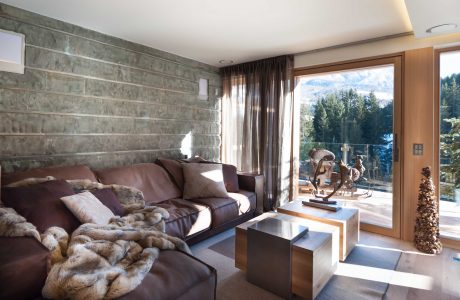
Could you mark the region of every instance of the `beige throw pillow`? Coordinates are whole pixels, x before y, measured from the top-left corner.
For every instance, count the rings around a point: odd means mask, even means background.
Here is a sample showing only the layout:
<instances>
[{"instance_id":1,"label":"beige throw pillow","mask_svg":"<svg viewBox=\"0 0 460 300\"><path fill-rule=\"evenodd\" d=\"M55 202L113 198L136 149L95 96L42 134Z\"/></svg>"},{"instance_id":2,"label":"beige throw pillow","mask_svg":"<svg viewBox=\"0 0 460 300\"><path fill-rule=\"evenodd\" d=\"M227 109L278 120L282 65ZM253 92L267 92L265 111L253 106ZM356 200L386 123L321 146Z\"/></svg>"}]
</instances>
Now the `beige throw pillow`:
<instances>
[{"instance_id":1,"label":"beige throw pillow","mask_svg":"<svg viewBox=\"0 0 460 300\"><path fill-rule=\"evenodd\" d=\"M108 208L98 199L90 192L83 192L83 193L72 195L61 198L61 199L70 211L83 223L93 223L103 225L108 224L110 219L115 216L109 208Z\"/></svg>"},{"instance_id":2,"label":"beige throw pillow","mask_svg":"<svg viewBox=\"0 0 460 300\"><path fill-rule=\"evenodd\" d=\"M207 198L213 197L218 198L228 198L228 196L223 179L222 164L187 163L182 164L185 184L184 185L184 199Z\"/></svg>"}]
</instances>

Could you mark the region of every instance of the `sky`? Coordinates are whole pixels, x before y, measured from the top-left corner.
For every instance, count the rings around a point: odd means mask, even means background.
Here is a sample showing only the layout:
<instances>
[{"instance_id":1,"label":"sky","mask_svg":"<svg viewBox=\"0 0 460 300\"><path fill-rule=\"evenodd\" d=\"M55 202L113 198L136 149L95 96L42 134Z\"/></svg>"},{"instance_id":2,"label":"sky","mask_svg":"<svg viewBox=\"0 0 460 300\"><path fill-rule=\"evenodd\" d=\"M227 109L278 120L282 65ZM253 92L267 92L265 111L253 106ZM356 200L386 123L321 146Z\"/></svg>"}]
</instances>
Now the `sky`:
<instances>
[{"instance_id":1,"label":"sky","mask_svg":"<svg viewBox=\"0 0 460 300\"><path fill-rule=\"evenodd\" d=\"M374 91L378 99L382 101L382 106L387 101L391 101L393 97L393 66L383 66L365 69L337 72L326 74L320 74L302 77L301 82L301 102L307 103L327 94L335 90L347 89L352 88L356 89L359 94L367 95L370 91ZM440 66L440 71L441 79L455 73L460 73L460 51L454 51L441 53Z\"/></svg>"},{"instance_id":2,"label":"sky","mask_svg":"<svg viewBox=\"0 0 460 300\"><path fill-rule=\"evenodd\" d=\"M441 78L448 76L449 76L454 73L460 73L460 51L453 51L451 52L445 52L441 54L440 65L440 72Z\"/></svg>"},{"instance_id":3,"label":"sky","mask_svg":"<svg viewBox=\"0 0 460 300\"><path fill-rule=\"evenodd\" d=\"M376 67L345 71L323 74L301 77L301 101L304 103L317 100L320 97L330 93L331 91L346 90L353 88L360 94L367 95L372 91L374 92L378 99L389 101L393 100L393 90L394 86L393 82L394 74L393 76L394 70L393 66L382 66L380 67Z\"/></svg>"}]
</instances>

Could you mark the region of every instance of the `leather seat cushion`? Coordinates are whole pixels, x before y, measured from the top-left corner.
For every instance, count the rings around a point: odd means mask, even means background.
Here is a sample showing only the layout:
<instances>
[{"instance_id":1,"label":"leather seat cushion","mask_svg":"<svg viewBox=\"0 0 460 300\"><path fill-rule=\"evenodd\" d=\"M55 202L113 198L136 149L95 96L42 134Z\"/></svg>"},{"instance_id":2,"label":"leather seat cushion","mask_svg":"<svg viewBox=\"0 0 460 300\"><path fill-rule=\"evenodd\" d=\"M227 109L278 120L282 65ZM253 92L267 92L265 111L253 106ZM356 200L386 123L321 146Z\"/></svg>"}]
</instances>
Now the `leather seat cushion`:
<instances>
[{"instance_id":1,"label":"leather seat cushion","mask_svg":"<svg viewBox=\"0 0 460 300\"><path fill-rule=\"evenodd\" d=\"M49 252L42 244L32 237L0 237L0 299L33 299L40 297L42 288L45 283L47 275L47 261Z\"/></svg>"},{"instance_id":2,"label":"leather seat cushion","mask_svg":"<svg viewBox=\"0 0 460 300\"><path fill-rule=\"evenodd\" d=\"M166 233L183 239L196 233L210 228L211 224L211 212L209 207L183 199L171 199L154 205L164 208L169 212L170 216L165 222L166 224Z\"/></svg>"},{"instance_id":3,"label":"leather seat cushion","mask_svg":"<svg viewBox=\"0 0 460 300\"><path fill-rule=\"evenodd\" d=\"M209 207L211 211L212 219L212 227L214 228L233 220L239 216L239 210L238 203L235 199L231 198L199 198L189 200Z\"/></svg>"},{"instance_id":4,"label":"leather seat cushion","mask_svg":"<svg viewBox=\"0 0 460 300\"><path fill-rule=\"evenodd\" d=\"M151 163L145 163L100 170L95 171L97 177L102 184L118 184L137 188L143 192L146 203L158 203L166 200L178 198L182 196L182 193L176 185L171 179L166 171L159 165Z\"/></svg>"},{"instance_id":5,"label":"leather seat cushion","mask_svg":"<svg viewBox=\"0 0 460 300\"><path fill-rule=\"evenodd\" d=\"M248 191L244 190L240 190L239 193L229 193L229 197L233 199L237 202L239 212L239 216L240 215L254 211L256 208L256 194L253 192Z\"/></svg>"},{"instance_id":6,"label":"leather seat cushion","mask_svg":"<svg viewBox=\"0 0 460 300\"><path fill-rule=\"evenodd\" d=\"M214 269L193 257L182 252L170 250L160 251L160 256L154 263L150 271L137 288L119 299L177 299L181 298L188 299L214 299L216 284L216 272ZM203 283L205 288L196 289L195 287L202 285Z\"/></svg>"}]
</instances>

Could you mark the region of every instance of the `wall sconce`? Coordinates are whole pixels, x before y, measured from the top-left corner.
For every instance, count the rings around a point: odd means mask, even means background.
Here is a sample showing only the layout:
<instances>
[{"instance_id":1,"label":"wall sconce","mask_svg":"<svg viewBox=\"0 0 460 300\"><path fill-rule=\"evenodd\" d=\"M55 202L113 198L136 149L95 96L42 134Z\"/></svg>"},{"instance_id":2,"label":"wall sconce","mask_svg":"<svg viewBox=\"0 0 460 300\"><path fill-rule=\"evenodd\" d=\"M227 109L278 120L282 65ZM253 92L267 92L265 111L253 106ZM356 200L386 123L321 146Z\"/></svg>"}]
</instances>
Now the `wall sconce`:
<instances>
[{"instance_id":1,"label":"wall sconce","mask_svg":"<svg viewBox=\"0 0 460 300\"><path fill-rule=\"evenodd\" d=\"M200 78L199 81L199 91L198 98L201 100L208 100L208 80L206 79Z\"/></svg>"},{"instance_id":2,"label":"wall sconce","mask_svg":"<svg viewBox=\"0 0 460 300\"><path fill-rule=\"evenodd\" d=\"M19 33L7 31L0 29L0 71L10 72L24 74L24 64L25 42L25 36Z\"/></svg>"}]
</instances>

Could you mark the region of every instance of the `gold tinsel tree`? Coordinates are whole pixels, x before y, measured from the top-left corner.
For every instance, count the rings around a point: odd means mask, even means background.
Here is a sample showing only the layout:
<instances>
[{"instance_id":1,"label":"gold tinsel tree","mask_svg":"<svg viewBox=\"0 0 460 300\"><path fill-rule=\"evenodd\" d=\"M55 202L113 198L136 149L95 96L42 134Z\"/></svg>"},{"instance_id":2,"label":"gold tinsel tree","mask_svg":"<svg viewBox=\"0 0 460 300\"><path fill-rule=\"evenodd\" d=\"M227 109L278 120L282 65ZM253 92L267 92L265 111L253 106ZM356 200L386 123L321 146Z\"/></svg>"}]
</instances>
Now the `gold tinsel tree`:
<instances>
[{"instance_id":1,"label":"gold tinsel tree","mask_svg":"<svg viewBox=\"0 0 460 300\"><path fill-rule=\"evenodd\" d=\"M435 194L435 188L432 180L430 167L426 167L422 169L422 179L419 188L418 203L415 228L415 245L418 250L426 253L435 254L442 252L442 245L439 238L439 218L438 203Z\"/></svg>"}]
</instances>

